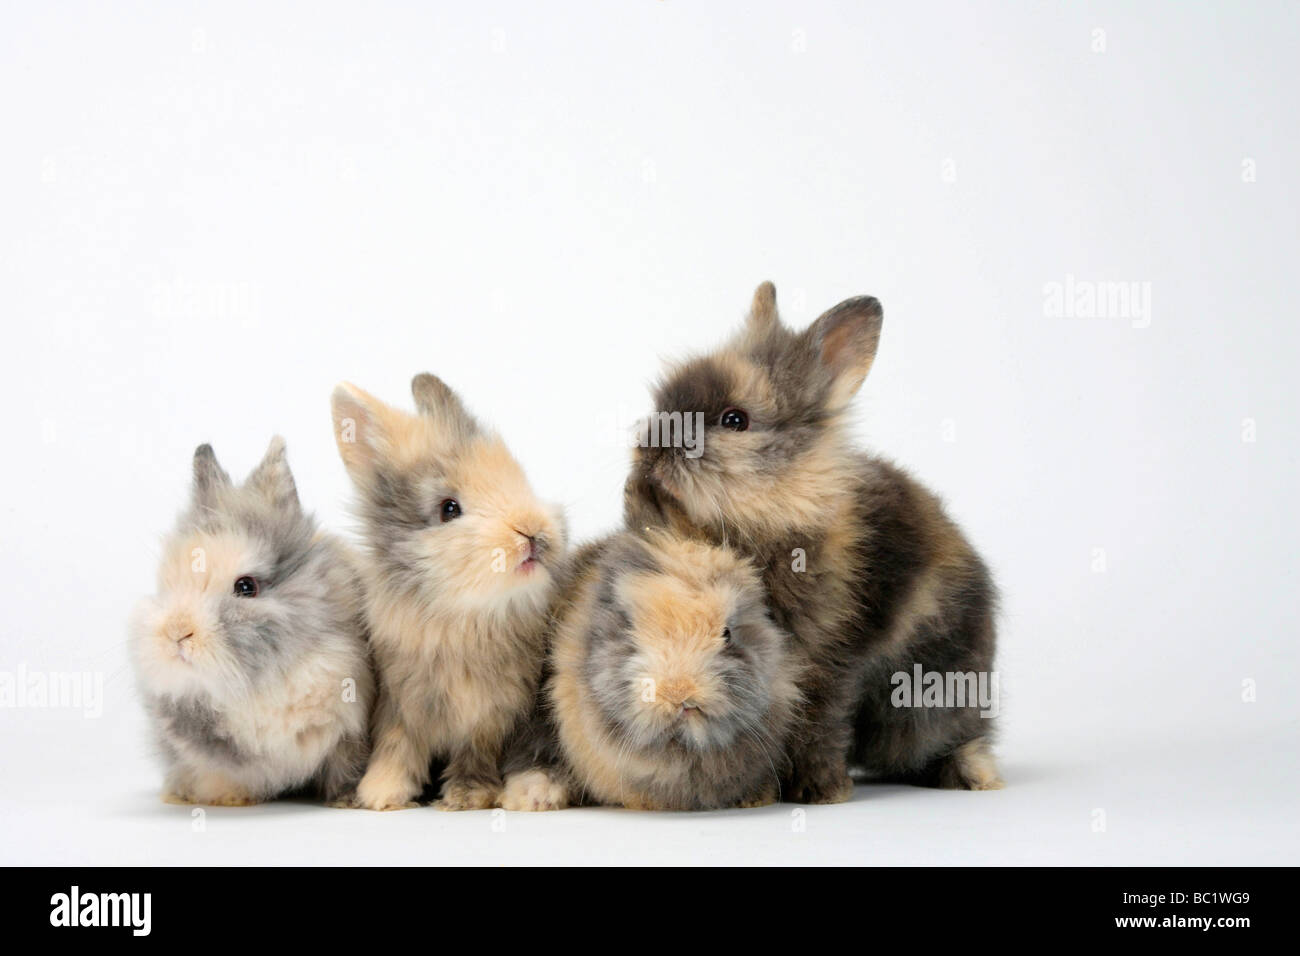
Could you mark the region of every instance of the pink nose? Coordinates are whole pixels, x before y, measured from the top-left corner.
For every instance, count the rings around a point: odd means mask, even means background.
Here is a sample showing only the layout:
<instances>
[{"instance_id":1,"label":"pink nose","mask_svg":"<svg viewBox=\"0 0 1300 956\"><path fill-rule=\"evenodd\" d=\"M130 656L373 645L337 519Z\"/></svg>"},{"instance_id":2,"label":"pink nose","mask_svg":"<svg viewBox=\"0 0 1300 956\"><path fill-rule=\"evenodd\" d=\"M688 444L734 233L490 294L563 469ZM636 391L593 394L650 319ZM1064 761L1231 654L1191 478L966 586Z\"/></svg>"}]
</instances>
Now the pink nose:
<instances>
[{"instance_id":1,"label":"pink nose","mask_svg":"<svg viewBox=\"0 0 1300 956\"><path fill-rule=\"evenodd\" d=\"M516 533L520 535L524 542L520 549L526 551L526 559L535 559L539 560L549 551L549 541L544 532L537 531L532 533L515 528Z\"/></svg>"},{"instance_id":2,"label":"pink nose","mask_svg":"<svg viewBox=\"0 0 1300 956\"><path fill-rule=\"evenodd\" d=\"M164 631L165 636L177 643L184 640L191 639L195 636L196 628L192 620L187 616L176 616L167 621Z\"/></svg>"}]
</instances>

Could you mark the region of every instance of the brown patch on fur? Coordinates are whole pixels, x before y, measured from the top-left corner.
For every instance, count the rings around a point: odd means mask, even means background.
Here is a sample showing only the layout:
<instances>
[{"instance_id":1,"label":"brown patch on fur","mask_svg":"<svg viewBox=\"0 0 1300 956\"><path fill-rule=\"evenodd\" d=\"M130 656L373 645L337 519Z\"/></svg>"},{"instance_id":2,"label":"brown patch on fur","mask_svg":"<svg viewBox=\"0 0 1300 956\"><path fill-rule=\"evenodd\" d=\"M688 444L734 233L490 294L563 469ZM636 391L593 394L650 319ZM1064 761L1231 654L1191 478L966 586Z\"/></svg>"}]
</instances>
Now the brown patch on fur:
<instances>
[{"instance_id":1,"label":"brown patch on fur","mask_svg":"<svg viewBox=\"0 0 1300 956\"><path fill-rule=\"evenodd\" d=\"M882 654L904 655L918 627L924 623L938 619L950 610L950 600L954 582L963 581L972 560L970 547L953 524L944 515L936 500L918 484L906 478L917 518L919 547L925 558L924 567L913 577L907 597L900 603L893 622L879 649Z\"/></svg>"}]
</instances>

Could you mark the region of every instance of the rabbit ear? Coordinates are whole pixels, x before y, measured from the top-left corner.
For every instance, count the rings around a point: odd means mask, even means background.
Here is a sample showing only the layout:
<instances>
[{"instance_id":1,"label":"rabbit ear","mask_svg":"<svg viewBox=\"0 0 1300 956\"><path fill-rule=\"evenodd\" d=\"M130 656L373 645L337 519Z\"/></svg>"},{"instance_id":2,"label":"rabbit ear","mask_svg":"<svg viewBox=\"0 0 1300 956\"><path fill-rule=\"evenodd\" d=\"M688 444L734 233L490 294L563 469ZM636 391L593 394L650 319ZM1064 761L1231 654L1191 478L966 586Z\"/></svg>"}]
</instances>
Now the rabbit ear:
<instances>
[{"instance_id":1,"label":"rabbit ear","mask_svg":"<svg viewBox=\"0 0 1300 956\"><path fill-rule=\"evenodd\" d=\"M780 325L776 303L776 292L774 284L768 280L759 285L755 291L752 302L751 309L746 321L746 329L752 332L765 333Z\"/></svg>"},{"instance_id":2,"label":"rabbit ear","mask_svg":"<svg viewBox=\"0 0 1300 956\"><path fill-rule=\"evenodd\" d=\"M295 483L287 461L286 446L284 439L278 435L273 437L261 463L256 467L247 480L245 486L258 492L279 509L301 510Z\"/></svg>"},{"instance_id":3,"label":"rabbit ear","mask_svg":"<svg viewBox=\"0 0 1300 956\"><path fill-rule=\"evenodd\" d=\"M348 383L340 383L333 392L331 402L335 438L342 459L353 480L365 480L375 469L379 461L386 457L393 441L398 418L401 414L370 394Z\"/></svg>"},{"instance_id":4,"label":"rabbit ear","mask_svg":"<svg viewBox=\"0 0 1300 956\"><path fill-rule=\"evenodd\" d=\"M454 391L438 377L427 372L418 374L411 381L411 389L417 408L421 414L435 419L443 430L461 439L467 438L478 432L478 426Z\"/></svg>"},{"instance_id":5,"label":"rabbit ear","mask_svg":"<svg viewBox=\"0 0 1300 956\"><path fill-rule=\"evenodd\" d=\"M815 321L804 334L809 347L813 350L830 381L825 402L830 411L839 411L846 406L863 382L873 363L878 346L883 320L883 310L878 300L868 295L846 300L830 309Z\"/></svg>"},{"instance_id":6,"label":"rabbit ear","mask_svg":"<svg viewBox=\"0 0 1300 956\"><path fill-rule=\"evenodd\" d=\"M193 481L192 496L194 504L201 507L211 507L219 490L230 487L231 483L229 476L217 461L213 448L210 444L204 443L195 450L193 461Z\"/></svg>"}]
</instances>

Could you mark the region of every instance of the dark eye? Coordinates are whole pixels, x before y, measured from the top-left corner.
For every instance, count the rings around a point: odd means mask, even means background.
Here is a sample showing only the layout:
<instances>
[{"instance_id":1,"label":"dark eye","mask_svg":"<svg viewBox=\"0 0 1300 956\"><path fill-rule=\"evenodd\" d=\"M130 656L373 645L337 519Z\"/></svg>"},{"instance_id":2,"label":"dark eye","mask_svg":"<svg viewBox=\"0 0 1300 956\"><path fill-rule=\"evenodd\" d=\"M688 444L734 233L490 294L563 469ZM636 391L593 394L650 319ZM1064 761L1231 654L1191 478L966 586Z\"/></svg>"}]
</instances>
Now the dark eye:
<instances>
[{"instance_id":1,"label":"dark eye","mask_svg":"<svg viewBox=\"0 0 1300 956\"><path fill-rule=\"evenodd\" d=\"M732 641L732 635L731 631L729 627L725 627L722 633L722 637L724 644L730 644Z\"/></svg>"},{"instance_id":2,"label":"dark eye","mask_svg":"<svg viewBox=\"0 0 1300 956\"><path fill-rule=\"evenodd\" d=\"M455 499L447 498L442 501L439 507L439 513L441 521L445 523L461 515L462 512L459 504Z\"/></svg>"},{"instance_id":3,"label":"dark eye","mask_svg":"<svg viewBox=\"0 0 1300 956\"><path fill-rule=\"evenodd\" d=\"M746 431L749 425L749 418L746 412L738 408L730 407L723 411L720 417L719 423L721 427L737 431Z\"/></svg>"},{"instance_id":4,"label":"dark eye","mask_svg":"<svg viewBox=\"0 0 1300 956\"><path fill-rule=\"evenodd\" d=\"M242 576L234 582L233 592L236 596L253 598L257 596L259 592L259 584L257 580L250 576Z\"/></svg>"}]
</instances>

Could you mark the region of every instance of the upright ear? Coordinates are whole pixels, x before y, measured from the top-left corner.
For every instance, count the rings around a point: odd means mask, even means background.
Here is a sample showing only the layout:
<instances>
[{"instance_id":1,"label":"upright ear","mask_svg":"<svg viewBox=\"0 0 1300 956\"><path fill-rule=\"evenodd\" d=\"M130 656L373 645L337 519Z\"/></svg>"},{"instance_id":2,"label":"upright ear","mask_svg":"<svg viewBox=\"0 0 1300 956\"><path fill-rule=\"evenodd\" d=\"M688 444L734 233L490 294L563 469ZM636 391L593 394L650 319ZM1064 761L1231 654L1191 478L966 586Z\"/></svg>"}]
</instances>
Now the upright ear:
<instances>
[{"instance_id":1,"label":"upright ear","mask_svg":"<svg viewBox=\"0 0 1300 956\"><path fill-rule=\"evenodd\" d=\"M845 300L822 315L809 327L805 336L827 378L828 386L826 405L832 412L842 410L858 390L872 366L879 342L883 319L883 310L878 300L868 295Z\"/></svg>"},{"instance_id":2,"label":"upright ear","mask_svg":"<svg viewBox=\"0 0 1300 956\"><path fill-rule=\"evenodd\" d=\"M366 480L373 474L379 461L389 456L395 436L394 432L398 424L396 419L401 414L370 394L348 383L340 383L332 393L331 405L336 443L345 466L354 481Z\"/></svg>"},{"instance_id":3,"label":"upright ear","mask_svg":"<svg viewBox=\"0 0 1300 956\"><path fill-rule=\"evenodd\" d=\"M206 443L197 447L193 459L193 473L192 496L193 503L199 507L211 507L214 503L217 494L220 490L232 486L228 473L219 465L211 445Z\"/></svg>"},{"instance_id":4,"label":"upright ear","mask_svg":"<svg viewBox=\"0 0 1300 956\"><path fill-rule=\"evenodd\" d=\"M301 510L295 482L288 464L285 440L279 435L273 437L261 463L257 466L246 481L245 486L257 492L274 505L277 509L297 511Z\"/></svg>"},{"instance_id":5,"label":"upright ear","mask_svg":"<svg viewBox=\"0 0 1300 956\"><path fill-rule=\"evenodd\" d=\"M441 434L462 441L478 432L478 426L457 395L448 385L435 375L426 372L418 374L412 379L411 389L419 413L434 419Z\"/></svg>"},{"instance_id":6,"label":"upright ear","mask_svg":"<svg viewBox=\"0 0 1300 956\"><path fill-rule=\"evenodd\" d=\"M746 321L746 331L761 334L766 333L779 326L779 320L776 303L776 292L774 284L768 280L758 286L754 294L749 314Z\"/></svg>"}]
</instances>

